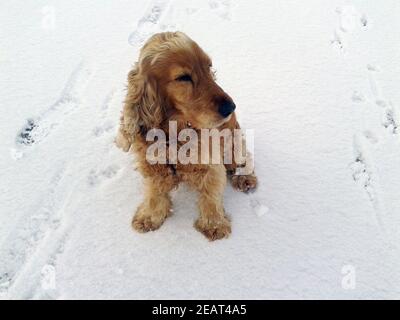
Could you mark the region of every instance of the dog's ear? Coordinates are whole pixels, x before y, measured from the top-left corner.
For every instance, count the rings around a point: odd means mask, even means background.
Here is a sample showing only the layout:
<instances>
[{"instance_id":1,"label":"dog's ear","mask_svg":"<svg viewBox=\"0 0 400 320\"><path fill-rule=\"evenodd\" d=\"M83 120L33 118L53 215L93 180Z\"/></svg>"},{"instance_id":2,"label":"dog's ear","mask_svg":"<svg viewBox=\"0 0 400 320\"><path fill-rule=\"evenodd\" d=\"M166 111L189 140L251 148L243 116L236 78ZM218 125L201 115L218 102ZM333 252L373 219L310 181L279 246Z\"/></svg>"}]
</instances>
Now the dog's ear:
<instances>
[{"instance_id":1,"label":"dog's ear","mask_svg":"<svg viewBox=\"0 0 400 320\"><path fill-rule=\"evenodd\" d=\"M164 110L162 100L159 93L155 79L152 78L137 65L128 73L128 90L123 113L123 123L124 131L133 136L140 132L144 137L148 130L159 127L164 118Z\"/></svg>"}]
</instances>

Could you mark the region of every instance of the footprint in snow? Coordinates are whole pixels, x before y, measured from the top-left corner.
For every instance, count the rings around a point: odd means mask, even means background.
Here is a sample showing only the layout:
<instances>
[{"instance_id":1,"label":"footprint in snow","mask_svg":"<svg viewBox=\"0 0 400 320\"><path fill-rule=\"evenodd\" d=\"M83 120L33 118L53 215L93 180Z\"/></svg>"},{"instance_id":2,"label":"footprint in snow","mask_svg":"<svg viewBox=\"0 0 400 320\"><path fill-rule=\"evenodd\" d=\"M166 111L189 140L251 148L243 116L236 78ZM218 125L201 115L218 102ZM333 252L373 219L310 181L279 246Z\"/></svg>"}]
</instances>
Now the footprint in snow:
<instances>
[{"instance_id":1,"label":"footprint in snow","mask_svg":"<svg viewBox=\"0 0 400 320\"><path fill-rule=\"evenodd\" d=\"M106 168L99 171L93 170L91 170L88 176L88 184L91 186L96 186L100 184L104 181L112 178L117 175L118 171L119 173L120 167L117 165L111 165Z\"/></svg>"},{"instance_id":2,"label":"footprint in snow","mask_svg":"<svg viewBox=\"0 0 400 320\"><path fill-rule=\"evenodd\" d=\"M225 20L229 20L231 19L232 11L232 4L230 0L209 0L209 5L210 9L214 11L219 17Z\"/></svg>"},{"instance_id":3,"label":"footprint in snow","mask_svg":"<svg viewBox=\"0 0 400 320\"><path fill-rule=\"evenodd\" d=\"M361 93L357 91L354 91L352 97L352 101L357 103L361 103L365 101L366 100L365 96Z\"/></svg>"},{"instance_id":4,"label":"footprint in snow","mask_svg":"<svg viewBox=\"0 0 400 320\"><path fill-rule=\"evenodd\" d=\"M106 120L102 125L98 126L93 129L93 134L95 137L99 137L104 135L108 133L114 132L115 124L113 121L109 120Z\"/></svg>"},{"instance_id":5,"label":"footprint in snow","mask_svg":"<svg viewBox=\"0 0 400 320\"><path fill-rule=\"evenodd\" d=\"M128 40L129 44L133 46L140 45L153 33L158 29L156 27L167 10L170 0L153 0L150 4L146 10L144 15L139 21L137 25L136 30L132 32L129 36Z\"/></svg>"},{"instance_id":6,"label":"footprint in snow","mask_svg":"<svg viewBox=\"0 0 400 320\"><path fill-rule=\"evenodd\" d=\"M388 108L385 111L382 122L383 126L390 131L393 135L397 135L399 133L400 125L400 118L398 113L394 106L395 105L390 104Z\"/></svg>"},{"instance_id":7,"label":"footprint in snow","mask_svg":"<svg viewBox=\"0 0 400 320\"><path fill-rule=\"evenodd\" d=\"M366 139L372 144L377 144L379 142L379 138L375 135L375 133L369 130L365 130L363 134Z\"/></svg>"},{"instance_id":8,"label":"footprint in snow","mask_svg":"<svg viewBox=\"0 0 400 320\"><path fill-rule=\"evenodd\" d=\"M26 123L17 135L16 142L19 147L23 147L32 146L41 142L49 135L63 122L65 117L80 105L85 90L90 78L92 75L92 70L82 62L75 69L71 74L58 100L40 115L34 118L27 119Z\"/></svg>"},{"instance_id":9,"label":"footprint in snow","mask_svg":"<svg viewBox=\"0 0 400 320\"><path fill-rule=\"evenodd\" d=\"M383 109L382 122L382 126L394 135L398 135L400 128L400 114L396 105L395 105L390 101L385 99L382 94L380 87L376 78L375 73L379 71L379 67L369 64L368 63L367 68L369 73L368 78L369 78L370 86L371 93L375 100L375 104L381 109Z\"/></svg>"},{"instance_id":10,"label":"footprint in snow","mask_svg":"<svg viewBox=\"0 0 400 320\"><path fill-rule=\"evenodd\" d=\"M21 159L24 155L25 154L21 151L14 148L11 148L10 151L10 155L12 159L17 160Z\"/></svg>"},{"instance_id":11,"label":"footprint in snow","mask_svg":"<svg viewBox=\"0 0 400 320\"><path fill-rule=\"evenodd\" d=\"M340 7L336 9L336 13L338 14L339 18L338 26L335 29L333 36L330 43L344 53L347 48L348 44L349 36L358 29L365 29L368 25L368 20L366 15L360 12L353 6L349 5L349 6Z\"/></svg>"}]
</instances>

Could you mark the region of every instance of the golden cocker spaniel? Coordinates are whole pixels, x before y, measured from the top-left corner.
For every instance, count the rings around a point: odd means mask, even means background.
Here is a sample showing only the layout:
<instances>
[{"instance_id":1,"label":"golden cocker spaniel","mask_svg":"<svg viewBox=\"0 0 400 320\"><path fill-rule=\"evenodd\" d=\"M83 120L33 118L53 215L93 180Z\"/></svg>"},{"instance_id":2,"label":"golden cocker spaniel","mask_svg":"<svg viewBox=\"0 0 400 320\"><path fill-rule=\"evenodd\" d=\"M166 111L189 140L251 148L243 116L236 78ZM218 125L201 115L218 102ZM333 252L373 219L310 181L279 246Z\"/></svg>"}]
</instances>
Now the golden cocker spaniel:
<instances>
[{"instance_id":1,"label":"golden cocker spaniel","mask_svg":"<svg viewBox=\"0 0 400 320\"><path fill-rule=\"evenodd\" d=\"M122 113L120 127L115 143L125 151L132 150L137 158L138 168L144 177L145 185L144 200L137 210L132 222L133 228L141 233L158 229L172 212L172 205L169 193L181 182L185 182L199 192L199 217L195 223L195 228L204 234L210 240L222 239L231 233L231 224L225 213L223 205L223 194L228 176L234 188L245 192L254 189L258 183L253 171L244 175L233 174L239 165L234 160L230 163L176 163L168 160L164 163L154 163L149 161L147 153L150 143L146 136L151 129L162 129L166 134L166 148L170 148L169 140L171 136L169 122L175 121L178 134L181 130L189 128L199 133L202 129L232 130L240 128L234 112L235 104L229 95L216 83L211 60L199 45L182 32L166 32L153 35L141 49L138 62L128 76L128 92Z\"/></svg>"}]
</instances>

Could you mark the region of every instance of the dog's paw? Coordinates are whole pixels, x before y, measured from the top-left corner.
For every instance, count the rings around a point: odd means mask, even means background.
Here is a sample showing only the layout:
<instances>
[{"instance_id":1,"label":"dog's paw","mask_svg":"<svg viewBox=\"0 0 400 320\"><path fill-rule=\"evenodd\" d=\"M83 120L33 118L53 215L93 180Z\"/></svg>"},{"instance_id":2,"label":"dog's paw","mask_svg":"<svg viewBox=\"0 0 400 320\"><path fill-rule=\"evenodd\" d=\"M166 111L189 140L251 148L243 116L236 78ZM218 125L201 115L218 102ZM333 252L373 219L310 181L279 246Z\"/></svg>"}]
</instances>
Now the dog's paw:
<instances>
[{"instance_id":1,"label":"dog's paw","mask_svg":"<svg viewBox=\"0 0 400 320\"><path fill-rule=\"evenodd\" d=\"M115 140L115 143L117 147L121 149L125 152L128 152L131 146L131 142L127 139L121 131L119 131Z\"/></svg>"},{"instance_id":2,"label":"dog's paw","mask_svg":"<svg viewBox=\"0 0 400 320\"><path fill-rule=\"evenodd\" d=\"M144 209L140 206L132 221L132 225L133 229L141 233L145 233L150 231L154 231L160 228L161 226L164 222L167 217L171 215L171 211L165 214L151 214L145 213Z\"/></svg>"},{"instance_id":3,"label":"dog's paw","mask_svg":"<svg viewBox=\"0 0 400 320\"><path fill-rule=\"evenodd\" d=\"M257 177L253 174L249 175L233 175L231 178L231 183L233 187L234 188L240 191L245 192L250 192L255 190L257 186L258 182Z\"/></svg>"},{"instance_id":4,"label":"dog's paw","mask_svg":"<svg viewBox=\"0 0 400 320\"><path fill-rule=\"evenodd\" d=\"M231 231L231 225L229 220L225 217L217 220L211 220L199 218L195 223L195 228L204 235L211 241L217 240L219 239L226 238L230 235Z\"/></svg>"},{"instance_id":5,"label":"dog's paw","mask_svg":"<svg viewBox=\"0 0 400 320\"><path fill-rule=\"evenodd\" d=\"M152 220L151 216L147 217L135 217L132 222L132 227L137 231L141 233L145 233L150 231L154 231L160 228L163 222L157 221L156 222Z\"/></svg>"}]
</instances>

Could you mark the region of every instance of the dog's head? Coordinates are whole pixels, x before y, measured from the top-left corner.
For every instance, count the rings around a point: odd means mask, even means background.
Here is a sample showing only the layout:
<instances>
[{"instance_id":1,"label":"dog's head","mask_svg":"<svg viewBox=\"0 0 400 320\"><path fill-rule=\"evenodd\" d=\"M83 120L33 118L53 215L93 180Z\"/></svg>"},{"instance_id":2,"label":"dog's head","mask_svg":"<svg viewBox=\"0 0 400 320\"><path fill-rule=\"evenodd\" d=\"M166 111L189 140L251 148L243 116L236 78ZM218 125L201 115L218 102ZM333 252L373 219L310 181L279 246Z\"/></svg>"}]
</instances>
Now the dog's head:
<instances>
[{"instance_id":1,"label":"dog's head","mask_svg":"<svg viewBox=\"0 0 400 320\"><path fill-rule=\"evenodd\" d=\"M229 120L235 109L235 105L230 96L223 91L216 83L211 60L205 52L192 40L182 32L166 32L154 35L147 42L141 50L139 60L135 68L129 73L129 84L127 102L131 107L137 126L136 131L144 133L153 128L158 127L165 120L172 119L189 123L195 128L216 128Z\"/></svg>"}]
</instances>

